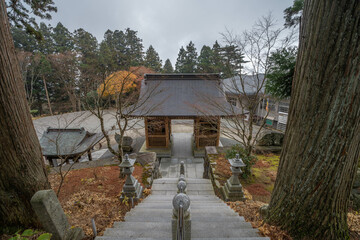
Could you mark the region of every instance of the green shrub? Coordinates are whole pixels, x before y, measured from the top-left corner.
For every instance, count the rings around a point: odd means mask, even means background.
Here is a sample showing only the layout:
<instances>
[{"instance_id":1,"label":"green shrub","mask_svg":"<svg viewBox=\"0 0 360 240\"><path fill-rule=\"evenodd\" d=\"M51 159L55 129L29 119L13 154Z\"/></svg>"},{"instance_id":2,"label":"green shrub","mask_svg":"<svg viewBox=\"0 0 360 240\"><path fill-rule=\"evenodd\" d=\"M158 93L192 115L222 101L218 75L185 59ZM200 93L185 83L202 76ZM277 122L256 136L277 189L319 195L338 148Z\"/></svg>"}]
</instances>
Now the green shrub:
<instances>
[{"instance_id":1,"label":"green shrub","mask_svg":"<svg viewBox=\"0 0 360 240\"><path fill-rule=\"evenodd\" d=\"M28 240L29 238L33 239L33 237L39 235L36 239L37 240L50 240L52 235L53 234L48 233L44 233L40 235L39 236L40 232L39 231L30 229L26 229L23 233L20 234L21 231L20 230L18 231L13 235L16 235L12 237L8 240Z\"/></svg>"},{"instance_id":2,"label":"green shrub","mask_svg":"<svg viewBox=\"0 0 360 240\"><path fill-rule=\"evenodd\" d=\"M245 179L249 177L251 174L251 169L252 167L255 163L257 159L256 157L251 155L249 156L246 155L246 150L245 152L244 148L239 145L234 145L230 149L226 151L226 158L228 159L235 158L238 153L240 157L246 166L247 167L242 168L243 173L242 173L241 177Z\"/></svg>"}]
</instances>

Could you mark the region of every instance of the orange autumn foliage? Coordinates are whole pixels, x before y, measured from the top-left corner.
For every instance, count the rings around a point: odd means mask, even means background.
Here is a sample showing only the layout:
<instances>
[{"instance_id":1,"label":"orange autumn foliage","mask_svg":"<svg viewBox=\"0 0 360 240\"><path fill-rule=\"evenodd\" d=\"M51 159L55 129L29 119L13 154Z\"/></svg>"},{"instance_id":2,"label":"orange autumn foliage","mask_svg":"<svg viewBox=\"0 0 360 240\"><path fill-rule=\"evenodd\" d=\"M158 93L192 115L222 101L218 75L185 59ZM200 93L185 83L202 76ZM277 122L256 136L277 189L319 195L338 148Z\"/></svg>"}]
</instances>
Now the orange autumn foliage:
<instances>
[{"instance_id":1,"label":"orange autumn foliage","mask_svg":"<svg viewBox=\"0 0 360 240\"><path fill-rule=\"evenodd\" d=\"M135 89L136 87L136 82L137 76L134 74L128 71L119 71L114 73L113 73L106 78L103 84L100 85L97 90L98 94L102 96L103 97L114 95L118 93L126 93L131 91Z\"/></svg>"}]
</instances>

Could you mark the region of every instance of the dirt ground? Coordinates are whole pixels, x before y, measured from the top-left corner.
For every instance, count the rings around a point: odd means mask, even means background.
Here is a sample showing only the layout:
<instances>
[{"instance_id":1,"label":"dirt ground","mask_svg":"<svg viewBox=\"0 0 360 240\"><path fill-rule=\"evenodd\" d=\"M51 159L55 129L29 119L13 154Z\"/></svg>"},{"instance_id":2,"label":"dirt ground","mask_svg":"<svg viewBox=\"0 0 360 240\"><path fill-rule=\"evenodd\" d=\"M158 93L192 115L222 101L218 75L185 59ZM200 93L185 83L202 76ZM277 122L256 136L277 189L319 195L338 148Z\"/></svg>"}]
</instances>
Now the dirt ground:
<instances>
[{"instance_id":1,"label":"dirt ground","mask_svg":"<svg viewBox=\"0 0 360 240\"><path fill-rule=\"evenodd\" d=\"M125 179L119 179L119 166L105 166L101 167L72 170L66 177L58 197L71 225L72 226L81 227L84 231L88 239L92 239L93 234L91 226L91 218L95 219L98 235L102 235L105 229L112 226L114 221L123 221L125 215L131 208L131 201L120 201L119 199ZM59 174L49 174L49 180L54 191L57 192L60 178ZM141 183L143 167L135 165L135 169L133 175ZM145 190L147 193L151 190Z\"/></svg>"}]
</instances>

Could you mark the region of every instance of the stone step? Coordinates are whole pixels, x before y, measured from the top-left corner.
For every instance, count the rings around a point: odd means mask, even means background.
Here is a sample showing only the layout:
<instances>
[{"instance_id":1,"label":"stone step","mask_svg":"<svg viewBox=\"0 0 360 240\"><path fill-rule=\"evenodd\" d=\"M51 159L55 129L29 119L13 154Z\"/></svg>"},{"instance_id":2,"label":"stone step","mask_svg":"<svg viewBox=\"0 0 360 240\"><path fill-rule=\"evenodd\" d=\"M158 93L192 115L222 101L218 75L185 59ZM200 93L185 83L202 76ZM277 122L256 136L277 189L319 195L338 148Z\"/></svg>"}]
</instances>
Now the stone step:
<instances>
[{"instance_id":1,"label":"stone step","mask_svg":"<svg viewBox=\"0 0 360 240\"><path fill-rule=\"evenodd\" d=\"M200 238L204 239L215 238L227 238L248 237L260 237L258 229L248 228L239 228L239 226L235 227L216 228L209 228L202 226L198 229L194 223L194 228L192 224L191 234L191 238Z\"/></svg>"},{"instance_id":2,"label":"stone step","mask_svg":"<svg viewBox=\"0 0 360 240\"><path fill-rule=\"evenodd\" d=\"M153 183L153 186L157 184L167 184L172 183L176 185L178 182L178 178L158 178L160 179L155 179ZM211 180L207 179L201 179L187 178L185 179L188 184L199 183L207 183L211 185Z\"/></svg>"},{"instance_id":3,"label":"stone step","mask_svg":"<svg viewBox=\"0 0 360 240\"><path fill-rule=\"evenodd\" d=\"M203 190L209 191L213 191L213 186L210 184L187 184L187 190L189 191L193 190L200 191L205 191ZM175 184L156 184L151 187L152 191L166 190L167 191L176 191L177 189L177 185Z\"/></svg>"},{"instance_id":4,"label":"stone step","mask_svg":"<svg viewBox=\"0 0 360 240\"><path fill-rule=\"evenodd\" d=\"M212 190L189 190L185 193L190 197L196 195L214 195L214 191ZM160 191L152 191L152 195L170 196L174 196L177 192L178 191L164 191L158 190Z\"/></svg>"},{"instance_id":5,"label":"stone step","mask_svg":"<svg viewBox=\"0 0 360 240\"><path fill-rule=\"evenodd\" d=\"M196 201L192 199L191 200L191 205L196 204L202 204L200 203L207 204L216 204L216 203L224 205L223 204L225 203L218 200L208 200L201 202L203 201L199 201L201 200ZM171 200L163 201L156 200L152 200L144 201L143 204L149 204L147 203L162 205L162 204L167 205L172 205L172 198ZM136 207L140 206L140 204L136 206Z\"/></svg>"},{"instance_id":6,"label":"stone step","mask_svg":"<svg viewBox=\"0 0 360 240\"><path fill-rule=\"evenodd\" d=\"M123 237L126 236L126 237L134 239L147 237L150 238L157 238L155 239L162 238L171 238L172 234L171 229L171 225L167 226L169 227L164 228L164 227L160 228L154 227L156 228L149 229L145 229L142 231L129 229L125 230L122 229L120 230L116 228L110 228L105 230L104 235L105 236Z\"/></svg>"},{"instance_id":7,"label":"stone step","mask_svg":"<svg viewBox=\"0 0 360 240\"><path fill-rule=\"evenodd\" d=\"M218 203L219 202L209 203L193 203L192 201L191 205L191 209L200 209L215 208L221 209L224 208L228 208L226 204ZM150 203L152 202L148 203L139 204L135 209L147 208L152 209L172 209L173 207L172 203L165 203L161 204L157 203Z\"/></svg>"},{"instance_id":8,"label":"stone step","mask_svg":"<svg viewBox=\"0 0 360 240\"><path fill-rule=\"evenodd\" d=\"M192 228L195 229L215 229L228 228L226 227L233 228L251 228L252 230L252 225L249 223L244 221L240 222L237 221L233 222L203 222L195 221L193 222L192 223ZM130 222L114 222L113 228L122 229L124 229L141 230L153 228L160 227L168 228L171 223L172 222L136 222L138 223Z\"/></svg>"},{"instance_id":9,"label":"stone step","mask_svg":"<svg viewBox=\"0 0 360 240\"><path fill-rule=\"evenodd\" d=\"M243 217L241 216L235 216L237 217L231 216L218 216L215 218L210 214L207 215L203 214L201 215L192 215L191 218L194 223L194 221L211 222L232 222L236 221L241 222L245 221ZM165 216L154 216L148 215L142 216L138 215L132 216L125 216L125 221L130 222L167 222L171 221L173 215L169 214Z\"/></svg>"},{"instance_id":10,"label":"stone step","mask_svg":"<svg viewBox=\"0 0 360 240\"><path fill-rule=\"evenodd\" d=\"M191 201L191 202L200 201L205 202L209 200L215 200L220 202L224 202L221 200L213 194L214 195L197 195L189 196ZM153 195L149 196L143 200L143 202L150 201L167 201L171 202L173 199L175 195L175 194L173 195L166 195L162 196L158 195Z\"/></svg>"},{"instance_id":11,"label":"stone step","mask_svg":"<svg viewBox=\"0 0 360 240\"><path fill-rule=\"evenodd\" d=\"M227 228L223 229L217 228L214 229L206 228L197 229L195 225L192 228L191 234L192 238L206 238L206 239L219 237L226 238L233 237L231 238L240 237L259 237L258 231L257 229L247 228L242 229L236 228ZM146 231L132 230L126 229L126 230L114 228L106 229L103 236L112 236L119 237L126 236L132 238L146 237L155 238L171 238L171 226L169 223L168 227L155 227L150 229L146 229Z\"/></svg>"},{"instance_id":12,"label":"stone step","mask_svg":"<svg viewBox=\"0 0 360 240\"><path fill-rule=\"evenodd\" d=\"M214 194L213 188L210 180L206 179L187 179L187 193L191 201L191 234L193 240L269 240L269 238L260 237L257 229L252 228L251 224L247 222ZM96 240L128 240L132 239L145 240L168 240L172 239L172 229L171 224L173 208L172 201L176 193L178 178L163 178L154 180L152 188L152 194L145 199L125 216L125 222L115 222L112 228L105 229L104 236L96 237Z\"/></svg>"},{"instance_id":13,"label":"stone step","mask_svg":"<svg viewBox=\"0 0 360 240\"><path fill-rule=\"evenodd\" d=\"M207 238L205 239L212 240L270 240L270 238L266 237L241 237L239 238ZM96 240L134 240L134 238L121 237L105 236L99 236L94 239ZM138 240L172 240L172 238L135 238ZM192 238L192 240L204 240L204 238Z\"/></svg>"},{"instance_id":14,"label":"stone step","mask_svg":"<svg viewBox=\"0 0 360 240\"><path fill-rule=\"evenodd\" d=\"M213 217L224 216L238 216L238 214L231 210L227 208L223 208L219 209L214 208L212 209L206 209L206 211L203 210L205 209L191 209L191 216L197 216L197 215ZM145 217L146 215L157 216L165 216L168 214L172 214L172 210L171 208L167 209L140 209L134 208L134 209L126 214L126 216L133 216L137 214L141 215Z\"/></svg>"}]
</instances>

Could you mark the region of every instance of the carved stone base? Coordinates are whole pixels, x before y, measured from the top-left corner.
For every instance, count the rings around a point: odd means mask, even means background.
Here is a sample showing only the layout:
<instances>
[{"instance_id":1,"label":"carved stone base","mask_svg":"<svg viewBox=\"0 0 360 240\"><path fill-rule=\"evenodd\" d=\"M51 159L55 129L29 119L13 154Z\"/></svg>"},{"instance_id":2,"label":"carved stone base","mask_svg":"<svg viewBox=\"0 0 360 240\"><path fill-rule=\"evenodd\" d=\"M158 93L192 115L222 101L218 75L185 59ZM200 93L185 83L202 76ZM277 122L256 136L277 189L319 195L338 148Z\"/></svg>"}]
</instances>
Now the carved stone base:
<instances>
[{"instance_id":1,"label":"carved stone base","mask_svg":"<svg viewBox=\"0 0 360 240\"><path fill-rule=\"evenodd\" d=\"M245 199L241 184L232 184L231 181L232 183L231 179L228 179L224 186L221 188L223 196L225 201L244 201Z\"/></svg>"},{"instance_id":2,"label":"carved stone base","mask_svg":"<svg viewBox=\"0 0 360 240\"><path fill-rule=\"evenodd\" d=\"M142 196L143 188L137 180L131 175L130 175L126 181L123 187L123 189L121 195L120 200L122 200L126 197L125 196L129 198L129 199L134 198L134 200L137 200L141 198Z\"/></svg>"}]
</instances>

